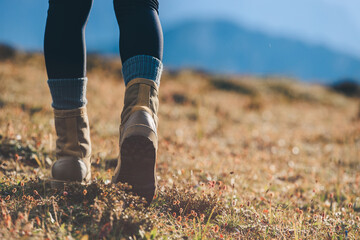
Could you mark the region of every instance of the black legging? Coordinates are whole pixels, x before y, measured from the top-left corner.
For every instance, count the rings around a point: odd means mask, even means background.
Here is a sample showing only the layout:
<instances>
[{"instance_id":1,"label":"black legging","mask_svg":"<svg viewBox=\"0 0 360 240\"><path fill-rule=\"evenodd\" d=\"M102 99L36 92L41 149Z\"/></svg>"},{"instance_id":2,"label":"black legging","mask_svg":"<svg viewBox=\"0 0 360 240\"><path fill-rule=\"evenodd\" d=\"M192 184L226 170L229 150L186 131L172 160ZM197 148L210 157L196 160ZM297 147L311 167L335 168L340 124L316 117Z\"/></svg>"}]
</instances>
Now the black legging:
<instances>
[{"instance_id":1,"label":"black legging","mask_svg":"<svg viewBox=\"0 0 360 240\"><path fill-rule=\"evenodd\" d=\"M76 78L81 78L86 76L86 61L85 28L93 0L49 0L49 6L45 32L44 47L44 52L47 71L49 79ZM137 55L150 55L162 60L163 46L163 38L162 31L158 15L158 0L114 0L114 8L120 31L121 38L119 42L121 59L123 63L128 59Z\"/></svg>"}]
</instances>

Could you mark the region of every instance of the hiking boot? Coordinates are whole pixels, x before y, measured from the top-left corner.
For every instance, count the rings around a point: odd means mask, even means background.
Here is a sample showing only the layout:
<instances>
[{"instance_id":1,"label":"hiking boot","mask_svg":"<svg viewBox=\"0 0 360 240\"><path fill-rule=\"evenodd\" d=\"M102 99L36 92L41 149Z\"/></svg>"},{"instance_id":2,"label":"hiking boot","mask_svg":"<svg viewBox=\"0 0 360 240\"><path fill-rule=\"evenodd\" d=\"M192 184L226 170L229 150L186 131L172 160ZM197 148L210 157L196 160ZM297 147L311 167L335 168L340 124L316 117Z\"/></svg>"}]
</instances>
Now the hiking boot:
<instances>
[{"instance_id":1,"label":"hiking boot","mask_svg":"<svg viewBox=\"0 0 360 240\"><path fill-rule=\"evenodd\" d=\"M90 181L91 177L91 159L90 161L91 149L89 125L87 114L86 107L76 108L78 109L66 110L58 110L54 109L55 125L57 135L56 148L56 153L57 161L52 166L51 172L52 178L52 185L56 187L58 185L62 186L64 182L70 182L77 181L75 182Z\"/></svg>"},{"instance_id":2,"label":"hiking boot","mask_svg":"<svg viewBox=\"0 0 360 240\"><path fill-rule=\"evenodd\" d=\"M125 93L124 106L121 116L120 137L119 145L120 147L120 152L118 160L118 164L113 179L113 183L121 182L130 184L132 187L132 192L146 199L147 203L150 204L154 196L156 189L155 164L158 144L157 133L157 129L158 121L157 114L159 102L158 99L158 87L154 81L141 78L137 78L130 81L127 85Z\"/></svg>"}]
</instances>

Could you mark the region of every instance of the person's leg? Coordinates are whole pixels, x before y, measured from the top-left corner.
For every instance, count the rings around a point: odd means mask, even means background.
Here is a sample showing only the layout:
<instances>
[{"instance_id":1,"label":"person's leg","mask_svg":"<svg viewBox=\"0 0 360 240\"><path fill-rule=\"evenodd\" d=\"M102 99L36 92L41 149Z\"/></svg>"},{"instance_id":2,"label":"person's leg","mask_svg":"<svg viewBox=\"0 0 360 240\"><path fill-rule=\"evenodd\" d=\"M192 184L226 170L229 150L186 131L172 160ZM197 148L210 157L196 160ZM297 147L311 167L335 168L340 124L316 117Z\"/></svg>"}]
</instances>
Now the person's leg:
<instances>
[{"instance_id":1,"label":"person's leg","mask_svg":"<svg viewBox=\"0 0 360 240\"><path fill-rule=\"evenodd\" d=\"M135 78L141 77L155 80L159 84L161 72L157 72L162 69L163 41L163 35L158 13L158 9L159 5L158 0L114 0L114 7L120 30L120 39L119 44L121 59L123 63L123 72L125 84Z\"/></svg>"},{"instance_id":2,"label":"person's leg","mask_svg":"<svg viewBox=\"0 0 360 240\"><path fill-rule=\"evenodd\" d=\"M162 70L162 63L163 39L161 27L158 15L158 4L157 0L114 0L114 6L120 29L120 52L123 63L123 74L126 87L124 103L124 107L121 116L120 139L120 148L119 161L113 178L113 182L126 182L133 186L132 191L143 197L150 203L155 193L156 187L155 165L158 141L157 138L157 129L158 121L157 114L159 102L158 101L158 92Z\"/></svg>"},{"instance_id":3,"label":"person's leg","mask_svg":"<svg viewBox=\"0 0 360 240\"><path fill-rule=\"evenodd\" d=\"M163 47L163 39L162 30L158 14L158 0L114 0L114 7L120 30L120 39L119 43L121 58L123 63L130 58L137 55L147 55L152 56L162 61Z\"/></svg>"},{"instance_id":4,"label":"person's leg","mask_svg":"<svg viewBox=\"0 0 360 240\"><path fill-rule=\"evenodd\" d=\"M88 119L86 111L86 85L87 81L85 67L85 57L86 59L84 33L85 27L92 3L92 0L50 0L45 32L44 47L45 60L48 77L48 83L53 101L52 105L54 109L55 126L57 135L56 148L57 161L52 166L51 174L53 179L52 184L57 186L59 182L61 187L63 181L75 181L90 180L91 175L90 162L91 148Z\"/></svg>"},{"instance_id":5,"label":"person's leg","mask_svg":"<svg viewBox=\"0 0 360 240\"><path fill-rule=\"evenodd\" d=\"M49 6L46 24L44 42L44 51L47 74L49 79L48 82L53 100L53 107L56 109L73 109L86 105L86 58L85 35L85 27L92 4L93 0L49 0Z\"/></svg>"}]
</instances>

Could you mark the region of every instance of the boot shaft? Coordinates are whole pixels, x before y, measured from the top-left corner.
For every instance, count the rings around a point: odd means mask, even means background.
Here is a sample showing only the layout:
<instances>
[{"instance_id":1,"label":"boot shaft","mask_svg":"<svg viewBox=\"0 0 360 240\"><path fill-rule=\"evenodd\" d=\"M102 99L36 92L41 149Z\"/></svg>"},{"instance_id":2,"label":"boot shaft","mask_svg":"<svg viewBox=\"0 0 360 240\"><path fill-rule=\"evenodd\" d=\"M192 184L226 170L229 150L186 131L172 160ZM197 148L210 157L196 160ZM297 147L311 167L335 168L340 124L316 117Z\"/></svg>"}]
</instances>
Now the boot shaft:
<instances>
[{"instance_id":1,"label":"boot shaft","mask_svg":"<svg viewBox=\"0 0 360 240\"><path fill-rule=\"evenodd\" d=\"M58 159L64 156L71 156L83 159L84 158L89 158L91 154L91 145L90 138L89 123L87 114L86 107L76 109L68 110L58 110L54 109L55 125L56 132L58 137L56 143L56 154Z\"/></svg>"}]
</instances>

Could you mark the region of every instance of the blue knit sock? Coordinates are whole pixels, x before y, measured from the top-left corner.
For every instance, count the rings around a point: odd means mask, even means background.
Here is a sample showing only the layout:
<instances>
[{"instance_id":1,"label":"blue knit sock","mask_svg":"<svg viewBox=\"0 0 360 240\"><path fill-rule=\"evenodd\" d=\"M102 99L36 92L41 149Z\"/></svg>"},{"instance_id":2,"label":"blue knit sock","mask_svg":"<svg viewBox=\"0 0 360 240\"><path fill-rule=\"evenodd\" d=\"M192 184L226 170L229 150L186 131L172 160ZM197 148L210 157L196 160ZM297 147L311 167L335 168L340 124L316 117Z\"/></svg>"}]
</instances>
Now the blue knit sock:
<instances>
[{"instance_id":1,"label":"blue knit sock","mask_svg":"<svg viewBox=\"0 0 360 240\"><path fill-rule=\"evenodd\" d=\"M160 80L163 68L163 66L162 62L158 59L152 56L146 55L138 55L133 57L132 57L125 61L123 64L122 70L124 79L125 85L133 79L138 78L143 78L147 79L152 80L159 86L160 86Z\"/></svg>"},{"instance_id":2,"label":"blue knit sock","mask_svg":"<svg viewBox=\"0 0 360 240\"><path fill-rule=\"evenodd\" d=\"M47 81L49 86L52 97L53 102L52 103L52 107L56 109L62 110L66 110L79 108L87 104L86 93L87 78L85 76L84 78L64 79L50 79Z\"/></svg>"}]
</instances>

